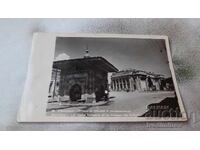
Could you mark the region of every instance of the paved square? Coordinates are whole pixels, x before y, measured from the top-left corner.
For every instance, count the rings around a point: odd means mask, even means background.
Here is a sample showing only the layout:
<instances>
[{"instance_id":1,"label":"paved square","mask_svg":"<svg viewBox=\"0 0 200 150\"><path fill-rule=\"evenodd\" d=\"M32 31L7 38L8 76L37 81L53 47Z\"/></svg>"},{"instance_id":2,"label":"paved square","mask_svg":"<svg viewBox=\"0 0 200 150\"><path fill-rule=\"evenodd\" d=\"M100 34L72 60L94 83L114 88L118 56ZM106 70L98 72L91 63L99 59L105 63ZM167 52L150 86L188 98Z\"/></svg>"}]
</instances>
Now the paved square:
<instances>
[{"instance_id":1,"label":"paved square","mask_svg":"<svg viewBox=\"0 0 200 150\"><path fill-rule=\"evenodd\" d=\"M61 114L59 113L66 114L71 114L76 113L80 115L84 115L94 116L98 113L104 113L105 115L109 115L109 113L113 114L113 112L120 114L126 113L130 113L135 115L133 116L139 116L143 114L147 111L147 107L148 105L153 103L157 103L163 100L164 98L169 97L175 97L174 92L166 91L159 92L161 91L157 92L110 92L110 97L113 97L109 100L112 101L106 105L100 106L89 107L85 106L73 107L69 107L63 106L58 103L49 104L48 103L49 107L54 107L59 108L56 110L49 113L54 114Z\"/></svg>"}]
</instances>

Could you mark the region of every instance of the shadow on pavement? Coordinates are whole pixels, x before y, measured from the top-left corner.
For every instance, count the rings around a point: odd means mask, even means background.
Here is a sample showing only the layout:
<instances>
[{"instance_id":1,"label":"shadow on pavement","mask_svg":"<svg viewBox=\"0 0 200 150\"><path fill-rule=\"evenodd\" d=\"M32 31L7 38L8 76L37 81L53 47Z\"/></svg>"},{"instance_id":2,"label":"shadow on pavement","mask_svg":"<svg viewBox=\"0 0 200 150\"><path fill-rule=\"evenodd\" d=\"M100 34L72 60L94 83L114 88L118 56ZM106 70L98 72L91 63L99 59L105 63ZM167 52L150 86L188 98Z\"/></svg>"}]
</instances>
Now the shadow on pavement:
<instances>
[{"instance_id":1,"label":"shadow on pavement","mask_svg":"<svg viewBox=\"0 0 200 150\"><path fill-rule=\"evenodd\" d=\"M181 114L178 102L177 97L168 97L164 99L161 102L157 103L153 103L147 106L148 110L147 112L140 116L138 117L182 117L182 114Z\"/></svg>"}]
</instances>

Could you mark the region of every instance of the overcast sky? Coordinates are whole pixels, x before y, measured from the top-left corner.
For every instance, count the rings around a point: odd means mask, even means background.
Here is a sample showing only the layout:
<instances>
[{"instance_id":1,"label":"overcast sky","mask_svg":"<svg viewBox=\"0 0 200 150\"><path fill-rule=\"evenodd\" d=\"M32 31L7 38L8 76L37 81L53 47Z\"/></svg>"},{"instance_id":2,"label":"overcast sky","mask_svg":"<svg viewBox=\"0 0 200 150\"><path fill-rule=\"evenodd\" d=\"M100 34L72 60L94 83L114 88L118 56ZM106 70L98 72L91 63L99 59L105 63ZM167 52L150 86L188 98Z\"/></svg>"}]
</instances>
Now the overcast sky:
<instances>
[{"instance_id":1,"label":"overcast sky","mask_svg":"<svg viewBox=\"0 0 200 150\"><path fill-rule=\"evenodd\" d=\"M66 59L82 58L84 55L87 45L88 45L89 52L90 56L101 56L105 58L117 68L120 70L131 68L136 69L162 74L167 77L171 76L168 64L166 51L165 47L164 40L140 39L130 39L108 38L80 38L58 37L56 41L55 59L59 60L62 58L66 57Z\"/></svg>"}]
</instances>

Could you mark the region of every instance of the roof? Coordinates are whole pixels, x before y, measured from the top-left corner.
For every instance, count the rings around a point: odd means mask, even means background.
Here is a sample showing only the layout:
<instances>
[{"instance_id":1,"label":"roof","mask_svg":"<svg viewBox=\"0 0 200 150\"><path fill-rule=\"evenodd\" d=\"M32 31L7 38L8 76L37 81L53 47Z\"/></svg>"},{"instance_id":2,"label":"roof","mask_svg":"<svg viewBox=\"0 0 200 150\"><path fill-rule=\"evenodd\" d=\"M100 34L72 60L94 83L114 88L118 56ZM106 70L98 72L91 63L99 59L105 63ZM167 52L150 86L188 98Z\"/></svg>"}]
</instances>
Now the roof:
<instances>
[{"instance_id":1,"label":"roof","mask_svg":"<svg viewBox=\"0 0 200 150\"><path fill-rule=\"evenodd\" d=\"M119 77L126 76L133 75L133 72L136 70L130 69L132 70L128 69L130 70L124 70L114 73L113 73L111 77Z\"/></svg>"},{"instance_id":2,"label":"roof","mask_svg":"<svg viewBox=\"0 0 200 150\"><path fill-rule=\"evenodd\" d=\"M78 68L85 69L89 69L87 68L95 70L96 69L102 70L108 72L117 72L118 70L118 69L104 58L102 57L87 57L85 58L81 58L73 59L58 61L54 61L53 66L53 68L58 69L65 70L69 70L73 68L75 65Z\"/></svg>"},{"instance_id":3,"label":"roof","mask_svg":"<svg viewBox=\"0 0 200 150\"><path fill-rule=\"evenodd\" d=\"M160 78L164 77L164 76L160 74L156 74L151 72L141 71L143 70L130 69L126 69L128 70L122 70L118 72L114 73L113 73L111 77L115 78L116 77L120 77L132 75L140 75L149 76L154 78L159 77L157 78L161 77Z\"/></svg>"}]
</instances>

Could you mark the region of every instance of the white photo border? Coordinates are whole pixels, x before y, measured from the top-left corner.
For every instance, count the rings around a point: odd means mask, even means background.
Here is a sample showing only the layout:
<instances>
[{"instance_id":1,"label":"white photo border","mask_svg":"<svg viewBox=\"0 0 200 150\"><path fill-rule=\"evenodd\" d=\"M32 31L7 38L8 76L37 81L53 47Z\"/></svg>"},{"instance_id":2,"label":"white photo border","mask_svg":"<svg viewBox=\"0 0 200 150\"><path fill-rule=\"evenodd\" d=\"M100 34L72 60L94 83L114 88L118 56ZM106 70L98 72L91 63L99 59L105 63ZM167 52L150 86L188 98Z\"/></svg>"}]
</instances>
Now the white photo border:
<instances>
[{"instance_id":1,"label":"white photo border","mask_svg":"<svg viewBox=\"0 0 200 150\"><path fill-rule=\"evenodd\" d=\"M147 35L125 34L109 34L77 33L35 33L33 37L32 48L29 65L25 87L21 102L21 105L18 114L17 121L20 122L154 122L177 121L187 121L187 116L182 99L180 93L175 74L169 42L168 36L158 35ZM165 40L166 47L169 66L178 100L178 102L182 116L183 117L68 117L46 116L47 94L44 94L43 99L46 95L46 100L36 99L31 98L31 94L37 97L40 93L35 92L38 90L32 91L32 85L36 85L33 82L34 77L38 75L42 77L49 76L44 80L40 80L40 86L44 87L44 89L48 89L48 81L50 81L52 65L55 49L56 37L76 37L99 38L122 38L145 39L158 39ZM42 64L40 69L38 68L37 59L44 59ZM40 55L46 53L44 52L48 52L46 60ZM44 67L48 68L44 74Z\"/></svg>"}]
</instances>

